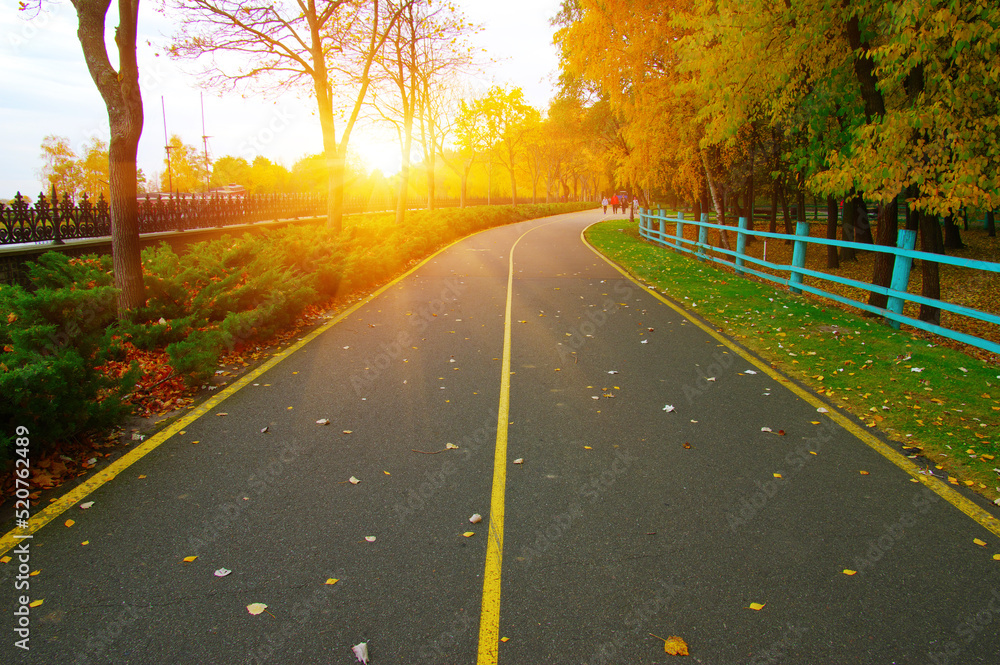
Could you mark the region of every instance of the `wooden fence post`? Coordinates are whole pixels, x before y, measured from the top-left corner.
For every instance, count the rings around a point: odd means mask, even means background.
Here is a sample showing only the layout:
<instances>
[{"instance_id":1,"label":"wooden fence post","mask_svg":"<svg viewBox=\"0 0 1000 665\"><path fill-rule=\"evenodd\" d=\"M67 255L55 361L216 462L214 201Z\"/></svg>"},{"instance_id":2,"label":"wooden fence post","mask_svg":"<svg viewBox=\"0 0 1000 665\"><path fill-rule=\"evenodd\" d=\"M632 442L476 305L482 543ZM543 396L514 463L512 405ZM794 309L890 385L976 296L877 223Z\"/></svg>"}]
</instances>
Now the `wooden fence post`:
<instances>
[{"instance_id":1,"label":"wooden fence post","mask_svg":"<svg viewBox=\"0 0 1000 665\"><path fill-rule=\"evenodd\" d=\"M708 213L702 212L700 218L701 227L699 225L698 238L698 243L699 243L697 251L699 259L705 262L706 258L706 249L708 242L708 228L703 225L708 223Z\"/></svg>"},{"instance_id":2,"label":"wooden fence post","mask_svg":"<svg viewBox=\"0 0 1000 665\"><path fill-rule=\"evenodd\" d=\"M659 235L657 239L659 242L664 243L665 241L665 221L664 212L661 208L657 208L657 215L659 219Z\"/></svg>"},{"instance_id":3,"label":"wooden fence post","mask_svg":"<svg viewBox=\"0 0 1000 665\"><path fill-rule=\"evenodd\" d=\"M676 251L683 251L683 238L684 216L682 211L678 211L675 230L676 246Z\"/></svg>"},{"instance_id":4,"label":"wooden fence post","mask_svg":"<svg viewBox=\"0 0 1000 665\"><path fill-rule=\"evenodd\" d=\"M746 235L745 230L748 229L748 218L740 216L738 220L738 227L735 263L735 274L741 277L744 273L743 269L746 241Z\"/></svg>"},{"instance_id":5,"label":"wooden fence post","mask_svg":"<svg viewBox=\"0 0 1000 665\"><path fill-rule=\"evenodd\" d=\"M912 265L912 258L908 256L896 255L890 284L890 288L895 291L906 292L908 288L909 277ZM907 250L914 250L917 233L917 230L899 229L897 237L897 248ZM901 314L904 306L904 300L900 297L889 295L887 302L887 310L896 314ZM900 329L901 323L897 320L887 317L888 324L895 329Z\"/></svg>"},{"instance_id":6,"label":"wooden fence post","mask_svg":"<svg viewBox=\"0 0 1000 665\"><path fill-rule=\"evenodd\" d=\"M790 284L790 292L794 294L801 294L801 289L791 285L803 284L803 274L795 270L795 268L804 268L806 259L806 252L808 244L805 240L797 240L794 241L792 263L792 269L789 280ZM795 235L800 238L809 236L809 222L798 221L796 227L796 231Z\"/></svg>"}]
</instances>

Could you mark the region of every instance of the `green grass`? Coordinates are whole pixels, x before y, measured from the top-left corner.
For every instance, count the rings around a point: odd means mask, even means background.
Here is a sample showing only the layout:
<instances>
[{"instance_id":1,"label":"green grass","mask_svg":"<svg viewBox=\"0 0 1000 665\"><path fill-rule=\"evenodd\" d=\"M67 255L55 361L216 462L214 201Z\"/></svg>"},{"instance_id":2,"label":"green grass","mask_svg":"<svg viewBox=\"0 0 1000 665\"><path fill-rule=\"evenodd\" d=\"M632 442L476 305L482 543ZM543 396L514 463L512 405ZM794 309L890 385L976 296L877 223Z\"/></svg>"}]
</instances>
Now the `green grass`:
<instances>
[{"instance_id":1,"label":"green grass","mask_svg":"<svg viewBox=\"0 0 1000 665\"><path fill-rule=\"evenodd\" d=\"M904 452L918 464L995 500L1000 494L1000 480L994 469L1000 466L1000 368L953 349L940 346L838 308L835 304L774 288L641 240L634 222L610 221L591 227L586 236L595 247L644 282L661 291L779 369L900 444Z\"/></svg>"}]
</instances>

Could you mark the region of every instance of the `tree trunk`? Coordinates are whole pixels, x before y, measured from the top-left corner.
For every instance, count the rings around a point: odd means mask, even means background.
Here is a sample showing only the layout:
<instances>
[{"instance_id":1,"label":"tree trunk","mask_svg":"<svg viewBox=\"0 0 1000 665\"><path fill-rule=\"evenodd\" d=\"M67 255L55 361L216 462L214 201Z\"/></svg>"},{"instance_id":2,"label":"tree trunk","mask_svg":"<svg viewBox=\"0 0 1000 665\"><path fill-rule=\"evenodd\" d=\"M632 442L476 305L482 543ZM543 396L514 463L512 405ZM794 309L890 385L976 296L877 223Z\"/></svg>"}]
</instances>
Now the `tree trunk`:
<instances>
[{"instance_id":1,"label":"tree trunk","mask_svg":"<svg viewBox=\"0 0 1000 665\"><path fill-rule=\"evenodd\" d=\"M837 236L838 215L839 211L837 201L833 196L827 196L827 219L826 238L830 240L835 240ZM831 245L827 245L827 268L836 269L840 264L839 260L838 247Z\"/></svg>"},{"instance_id":2,"label":"tree trunk","mask_svg":"<svg viewBox=\"0 0 1000 665\"><path fill-rule=\"evenodd\" d=\"M894 197L888 204L879 206L876 233L876 243L881 246L888 247L895 247L898 230L897 214L898 210L898 197ZM895 259L893 254L877 252L874 261L872 281L873 286L886 287L890 286ZM888 297L882 293L870 292L868 303L873 306L886 309Z\"/></svg>"},{"instance_id":3,"label":"tree trunk","mask_svg":"<svg viewBox=\"0 0 1000 665\"><path fill-rule=\"evenodd\" d=\"M434 210L436 191L436 185L435 162L433 151L426 157L427 171L428 201L427 210Z\"/></svg>"},{"instance_id":4,"label":"tree trunk","mask_svg":"<svg viewBox=\"0 0 1000 665\"><path fill-rule=\"evenodd\" d=\"M794 230L792 226L791 218L787 200L786 192L784 186L778 188L778 192L780 199L786 235L794 235ZM784 244L791 244L791 239L786 239Z\"/></svg>"},{"instance_id":5,"label":"tree trunk","mask_svg":"<svg viewBox=\"0 0 1000 665\"><path fill-rule=\"evenodd\" d=\"M960 228L955 222L954 215L949 215L945 218L944 227L944 247L948 249L963 249L965 246L961 238Z\"/></svg>"},{"instance_id":6,"label":"tree trunk","mask_svg":"<svg viewBox=\"0 0 1000 665\"><path fill-rule=\"evenodd\" d=\"M855 224L855 232L854 236L856 242L874 244L874 240L872 236L867 206L862 197L857 198L856 208L857 214Z\"/></svg>"},{"instance_id":7,"label":"tree trunk","mask_svg":"<svg viewBox=\"0 0 1000 665\"><path fill-rule=\"evenodd\" d=\"M138 0L119 0L119 25L115 37L118 53L119 71L114 70L108 57L105 38L105 17L111 0L72 0L78 15L78 36L89 72L105 103L110 124L109 157L109 188L114 282L118 292L117 300L118 318L125 318L128 312L145 304L145 298L138 230L138 221L136 152L144 121L136 55Z\"/></svg>"},{"instance_id":8,"label":"tree trunk","mask_svg":"<svg viewBox=\"0 0 1000 665\"><path fill-rule=\"evenodd\" d=\"M842 220L842 235L841 239L848 242L853 242L855 238L856 200L854 194L850 193L843 203ZM842 247L840 251L840 257L841 261L856 260L856 250L852 247Z\"/></svg>"},{"instance_id":9,"label":"tree trunk","mask_svg":"<svg viewBox=\"0 0 1000 665\"><path fill-rule=\"evenodd\" d=\"M769 218L768 231L771 233L777 233L777 212L779 196L778 189L778 181L775 180L772 187L771 205Z\"/></svg>"},{"instance_id":10,"label":"tree trunk","mask_svg":"<svg viewBox=\"0 0 1000 665\"><path fill-rule=\"evenodd\" d=\"M944 253L944 249L940 225L936 216L922 211L919 214L919 220L921 240L921 251L942 254ZM921 295L927 298L940 299L939 263L921 259L922 275L922 291ZM918 318L923 321L940 325L941 313L939 308L921 304Z\"/></svg>"},{"instance_id":11,"label":"tree trunk","mask_svg":"<svg viewBox=\"0 0 1000 665\"><path fill-rule=\"evenodd\" d=\"M994 212L995 211L991 210L986 212L986 228L989 237L996 237L996 232L995 223Z\"/></svg>"},{"instance_id":12,"label":"tree trunk","mask_svg":"<svg viewBox=\"0 0 1000 665\"><path fill-rule=\"evenodd\" d=\"M717 216L717 220L720 225L725 225L725 201L720 199L717 189L712 179L705 154L701 152L702 163L705 170L706 179L711 196L713 200ZM720 246L726 249L729 249L728 233L720 229L719 233L720 239Z\"/></svg>"}]
</instances>

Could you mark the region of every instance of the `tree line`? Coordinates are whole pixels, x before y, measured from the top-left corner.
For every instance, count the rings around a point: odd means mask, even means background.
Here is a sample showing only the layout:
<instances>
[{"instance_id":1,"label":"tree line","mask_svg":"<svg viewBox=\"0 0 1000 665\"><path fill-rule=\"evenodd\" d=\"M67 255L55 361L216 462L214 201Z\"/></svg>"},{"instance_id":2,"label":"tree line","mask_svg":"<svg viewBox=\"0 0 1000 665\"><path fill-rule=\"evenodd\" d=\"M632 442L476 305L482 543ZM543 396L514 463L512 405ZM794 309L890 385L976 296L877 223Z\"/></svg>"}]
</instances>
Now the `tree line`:
<instances>
[{"instance_id":1,"label":"tree line","mask_svg":"<svg viewBox=\"0 0 1000 665\"><path fill-rule=\"evenodd\" d=\"M789 202L803 222L807 195L826 202L829 237L895 246L899 223L919 232L920 250L941 253L948 247L961 247L961 221L985 212L990 235L995 235L993 212L1000 204L1000 67L1000 4L938 0L782 0L665 0L651 4L637 0L563 0L556 38L561 50L561 83L565 95L608 105L618 142L612 144L615 175L647 192L659 191L692 203L698 212L714 209L722 224L729 217L748 217L759 199L770 202L770 229L774 230L779 209L790 232ZM937 263L922 261L924 297L940 296ZM893 257L878 253L871 282L888 287ZM828 265L854 258L853 249L829 247ZM923 305L920 319L939 323L940 310ZM874 238L866 221L868 203L875 206ZM885 308L886 296L872 292L869 303Z\"/></svg>"}]
</instances>

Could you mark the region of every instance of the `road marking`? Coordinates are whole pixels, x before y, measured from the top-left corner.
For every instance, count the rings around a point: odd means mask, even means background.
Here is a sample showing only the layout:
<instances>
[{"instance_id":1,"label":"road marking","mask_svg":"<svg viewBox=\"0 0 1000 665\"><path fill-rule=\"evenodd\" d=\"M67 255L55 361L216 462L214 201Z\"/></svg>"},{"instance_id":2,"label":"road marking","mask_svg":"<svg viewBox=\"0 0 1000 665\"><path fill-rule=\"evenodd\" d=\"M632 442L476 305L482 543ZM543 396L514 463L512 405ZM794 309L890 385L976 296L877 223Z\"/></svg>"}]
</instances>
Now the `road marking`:
<instances>
[{"instance_id":1,"label":"road marking","mask_svg":"<svg viewBox=\"0 0 1000 665\"><path fill-rule=\"evenodd\" d=\"M429 256L412 268L348 308L326 323L309 333L299 341L276 355L197 407L188 414L153 436L42 510L30 517L28 529L14 528L0 539L0 556L21 542L22 537L33 534L119 474L163 443L201 417L214 410L221 403L309 342L328 330L383 293L465 238L460 238Z\"/></svg>"},{"instance_id":2,"label":"road marking","mask_svg":"<svg viewBox=\"0 0 1000 665\"><path fill-rule=\"evenodd\" d=\"M785 376L773 369L770 365L753 356L713 329L703 323L682 307L643 285L640 280L599 252L584 236L588 227L581 232L581 240L588 247L621 274L645 291L671 308L785 387L803 400L817 408L828 408L827 416L850 433L996 536L1000 537L1000 522L988 512L954 490L937 477L924 475L918 465L865 430L839 412L837 408L822 401L813 393L801 387Z\"/></svg>"},{"instance_id":3,"label":"road marking","mask_svg":"<svg viewBox=\"0 0 1000 665\"><path fill-rule=\"evenodd\" d=\"M529 229L520 235L511 246L508 259L509 263L504 328L504 334L497 429L490 510L490 517L483 583L477 665L494 665L498 662L500 601L505 509L505 494L511 365L511 346L514 251L519 242L530 232L556 222L552 221Z\"/></svg>"}]
</instances>

